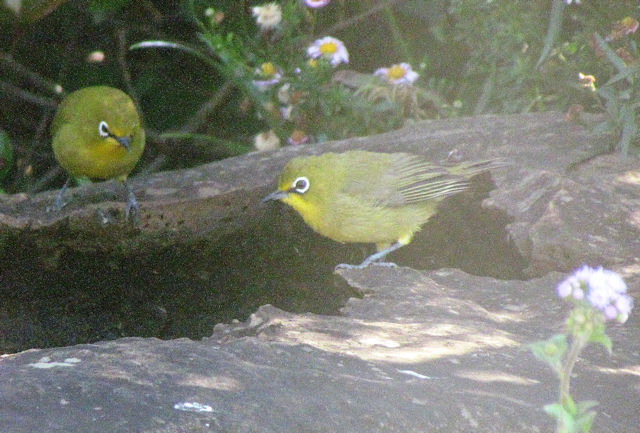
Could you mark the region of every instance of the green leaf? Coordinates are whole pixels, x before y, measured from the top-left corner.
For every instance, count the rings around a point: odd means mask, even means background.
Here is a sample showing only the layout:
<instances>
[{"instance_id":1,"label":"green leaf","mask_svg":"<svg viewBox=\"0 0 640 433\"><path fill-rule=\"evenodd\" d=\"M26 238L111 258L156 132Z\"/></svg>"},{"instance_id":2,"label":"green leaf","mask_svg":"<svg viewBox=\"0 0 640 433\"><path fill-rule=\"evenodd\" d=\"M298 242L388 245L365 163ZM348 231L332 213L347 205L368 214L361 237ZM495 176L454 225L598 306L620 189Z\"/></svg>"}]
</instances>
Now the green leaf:
<instances>
[{"instance_id":1,"label":"green leaf","mask_svg":"<svg viewBox=\"0 0 640 433\"><path fill-rule=\"evenodd\" d=\"M203 53L196 49L183 44L174 42L159 40L148 40L139 42L130 46L129 50L143 49L150 48L173 49L179 50L187 53L196 57L206 63L212 66L216 67L215 61Z\"/></svg>"},{"instance_id":2,"label":"green leaf","mask_svg":"<svg viewBox=\"0 0 640 433\"><path fill-rule=\"evenodd\" d=\"M549 24L548 27L544 42L544 46L541 54L534 68L538 69L547 58L551 52L557 38L560 33L562 28L563 13L566 5L565 0L552 0L552 5Z\"/></svg>"},{"instance_id":3,"label":"green leaf","mask_svg":"<svg viewBox=\"0 0 640 433\"><path fill-rule=\"evenodd\" d=\"M561 427L558 429L557 433L576 433L576 425L573 417L561 404L557 403L552 403L544 406L543 408L546 413L558 420Z\"/></svg>"},{"instance_id":4,"label":"green leaf","mask_svg":"<svg viewBox=\"0 0 640 433\"><path fill-rule=\"evenodd\" d=\"M632 80L640 71L640 65L635 64L628 66L625 65L625 68L617 74L610 78L604 86L610 86L624 79L629 79L630 76Z\"/></svg>"},{"instance_id":5,"label":"green leaf","mask_svg":"<svg viewBox=\"0 0 640 433\"><path fill-rule=\"evenodd\" d=\"M626 63L620 58L600 35L596 32L594 33L594 37L596 44L604 53L607 59L619 72L623 72L627 67Z\"/></svg>"},{"instance_id":6,"label":"green leaf","mask_svg":"<svg viewBox=\"0 0 640 433\"><path fill-rule=\"evenodd\" d=\"M597 401L586 400L588 401L582 401L576 404L576 410L578 415L582 415L588 411L599 404Z\"/></svg>"},{"instance_id":7,"label":"green leaf","mask_svg":"<svg viewBox=\"0 0 640 433\"><path fill-rule=\"evenodd\" d=\"M605 97L605 107L608 114L616 124L616 125L620 124L620 114L619 116L620 108L620 104L618 100L618 96L619 95L615 94L610 97Z\"/></svg>"},{"instance_id":8,"label":"green leaf","mask_svg":"<svg viewBox=\"0 0 640 433\"><path fill-rule=\"evenodd\" d=\"M546 340L540 341L529 344L526 347L531 350L535 357L551 366L556 373L560 373L562 366L562 360L567 349L567 342L565 334L557 334Z\"/></svg>"},{"instance_id":9,"label":"green leaf","mask_svg":"<svg viewBox=\"0 0 640 433\"><path fill-rule=\"evenodd\" d=\"M617 95L614 91L613 87L609 86L601 86L596 89L596 94L604 99L609 100L611 100L616 99Z\"/></svg>"},{"instance_id":10,"label":"green leaf","mask_svg":"<svg viewBox=\"0 0 640 433\"><path fill-rule=\"evenodd\" d=\"M8 174L13 166L14 160L13 148L8 134L4 131L0 129L0 181L4 179Z\"/></svg>"},{"instance_id":11,"label":"green leaf","mask_svg":"<svg viewBox=\"0 0 640 433\"><path fill-rule=\"evenodd\" d=\"M571 55L575 54L578 50L578 44L575 42L569 42L564 46L564 50L567 54Z\"/></svg>"},{"instance_id":12,"label":"green leaf","mask_svg":"<svg viewBox=\"0 0 640 433\"><path fill-rule=\"evenodd\" d=\"M594 419L596 415L596 412L590 409L598 405L598 402L594 401L583 401L576 404L577 414L575 421L576 425L576 429L578 429L584 433L588 433L591 429L592 424Z\"/></svg>"},{"instance_id":13,"label":"green leaf","mask_svg":"<svg viewBox=\"0 0 640 433\"><path fill-rule=\"evenodd\" d=\"M610 355L612 352L612 343L610 338L605 334L604 330L604 326L597 329L590 335L588 342L593 343L600 344L605 347Z\"/></svg>"},{"instance_id":14,"label":"green leaf","mask_svg":"<svg viewBox=\"0 0 640 433\"><path fill-rule=\"evenodd\" d=\"M576 429L578 429L584 433L588 433L591 429L593 421L596 415L596 411L589 411L576 419L575 423L576 425Z\"/></svg>"},{"instance_id":15,"label":"green leaf","mask_svg":"<svg viewBox=\"0 0 640 433\"><path fill-rule=\"evenodd\" d=\"M637 135L638 129L636 122L636 116L635 111L625 104L622 111L622 131L619 146L622 154L626 156L628 155L631 142L634 141ZM609 346L606 346L611 353L611 342L609 341Z\"/></svg>"}]
</instances>

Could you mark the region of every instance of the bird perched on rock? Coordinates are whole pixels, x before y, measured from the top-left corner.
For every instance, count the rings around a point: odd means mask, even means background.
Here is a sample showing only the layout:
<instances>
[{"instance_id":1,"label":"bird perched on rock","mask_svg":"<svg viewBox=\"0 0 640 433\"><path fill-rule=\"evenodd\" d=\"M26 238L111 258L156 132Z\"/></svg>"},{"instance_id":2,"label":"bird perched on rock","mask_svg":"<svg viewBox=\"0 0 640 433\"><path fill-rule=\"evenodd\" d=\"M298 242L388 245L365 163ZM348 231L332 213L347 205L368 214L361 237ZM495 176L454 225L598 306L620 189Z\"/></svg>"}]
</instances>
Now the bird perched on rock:
<instances>
[{"instance_id":1,"label":"bird perched on rock","mask_svg":"<svg viewBox=\"0 0 640 433\"><path fill-rule=\"evenodd\" d=\"M344 242L375 243L378 251L368 257L359 265L338 264L337 268L363 268L383 258L389 253L410 243L415 233L437 212L438 204L446 197L468 189L471 177L489 169L504 166L504 162L496 159L465 163L453 166L442 166L431 163L422 156L405 153L384 153L364 151L349 151L342 153L327 153L317 156L296 157L289 161L280 175L277 190L265 197L262 201L279 200L295 209L309 226L317 232L335 241Z\"/></svg>"},{"instance_id":2,"label":"bird perched on rock","mask_svg":"<svg viewBox=\"0 0 640 433\"><path fill-rule=\"evenodd\" d=\"M144 150L145 136L137 110L131 98L120 90L105 86L93 86L78 90L68 95L59 106L51 126L52 146L56 160L70 176L56 197L52 209L59 210L64 207L63 196L72 177L86 176L92 179L115 179L121 181L127 189L128 197L125 213L127 219L131 216L135 219L138 212L138 205L133 191L125 181L139 160Z\"/></svg>"}]
</instances>

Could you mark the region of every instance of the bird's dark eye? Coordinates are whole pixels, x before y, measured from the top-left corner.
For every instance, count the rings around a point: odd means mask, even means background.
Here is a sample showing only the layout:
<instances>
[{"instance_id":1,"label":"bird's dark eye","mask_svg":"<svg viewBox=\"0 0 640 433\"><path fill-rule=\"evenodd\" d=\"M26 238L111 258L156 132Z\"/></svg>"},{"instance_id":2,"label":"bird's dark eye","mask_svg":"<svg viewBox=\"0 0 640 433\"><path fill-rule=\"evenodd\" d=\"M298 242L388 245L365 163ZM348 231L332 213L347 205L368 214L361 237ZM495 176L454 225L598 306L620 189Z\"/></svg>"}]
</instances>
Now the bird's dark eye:
<instances>
[{"instance_id":1,"label":"bird's dark eye","mask_svg":"<svg viewBox=\"0 0 640 433\"><path fill-rule=\"evenodd\" d=\"M105 121L101 121L98 128L99 134L101 137L106 138L110 135L110 132L107 124Z\"/></svg>"},{"instance_id":2,"label":"bird's dark eye","mask_svg":"<svg viewBox=\"0 0 640 433\"><path fill-rule=\"evenodd\" d=\"M302 194L306 192L309 189L310 185L309 180L305 177L298 177L293 181L292 185L292 189L297 193Z\"/></svg>"}]
</instances>

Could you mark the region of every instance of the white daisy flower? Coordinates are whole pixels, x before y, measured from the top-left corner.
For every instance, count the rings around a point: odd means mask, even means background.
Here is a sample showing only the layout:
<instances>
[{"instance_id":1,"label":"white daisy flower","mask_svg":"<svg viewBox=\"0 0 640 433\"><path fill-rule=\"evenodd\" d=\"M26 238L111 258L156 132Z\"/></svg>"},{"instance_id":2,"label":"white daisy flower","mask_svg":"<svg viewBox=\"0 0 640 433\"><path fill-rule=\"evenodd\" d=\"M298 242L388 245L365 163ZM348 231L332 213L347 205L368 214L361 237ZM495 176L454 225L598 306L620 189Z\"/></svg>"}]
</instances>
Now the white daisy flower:
<instances>
[{"instance_id":1,"label":"white daisy flower","mask_svg":"<svg viewBox=\"0 0 640 433\"><path fill-rule=\"evenodd\" d=\"M411 65L407 63L401 63L399 64L395 64L388 68L379 68L374 73L375 76L379 76L388 82L395 85L411 85L419 76L416 72L412 70Z\"/></svg>"},{"instance_id":2,"label":"white daisy flower","mask_svg":"<svg viewBox=\"0 0 640 433\"><path fill-rule=\"evenodd\" d=\"M341 63L348 63L349 59L348 52L342 41L332 37L327 36L317 40L307 49L307 53L312 59L323 58L328 59L333 67L337 66Z\"/></svg>"},{"instance_id":3,"label":"white daisy flower","mask_svg":"<svg viewBox=\"0 0 640 433\"><path fill-rule=\"evenodd\" d=\"M252 13L255 18L256 16L256 21L259 27L263 30L268 30L276 28L280 23L282 19L282 11L280 5L276 3L269 3L261 6L257 6L252 8Z\"/></svg>"}]
</instances>

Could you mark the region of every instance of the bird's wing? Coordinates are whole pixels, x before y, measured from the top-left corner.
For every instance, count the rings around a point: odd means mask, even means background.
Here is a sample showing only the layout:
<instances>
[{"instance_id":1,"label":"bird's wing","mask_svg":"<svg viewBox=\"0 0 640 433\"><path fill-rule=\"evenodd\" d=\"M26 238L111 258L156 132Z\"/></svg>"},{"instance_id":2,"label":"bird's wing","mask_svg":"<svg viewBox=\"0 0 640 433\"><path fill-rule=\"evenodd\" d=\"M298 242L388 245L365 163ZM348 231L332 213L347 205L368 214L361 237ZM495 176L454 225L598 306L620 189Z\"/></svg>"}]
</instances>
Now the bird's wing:
<instances>
[{"instance_id":1,"label":"bird's wing","mask_svg":"<svg viewBox=\"0 0 640 433\"><path fill-rule=\"evenodd\" d=\"M392 165L392 169L395 174L394 178L395 180L394 187L401 196L403 201L401 204L409 204L440 199L462 191L469 187L469 183L466 176L452 173L450 169L446 167L435 165L426 160L421 157L412 155L402 155L397 158Z\"/></svg>"},{"instance_id":2,"label":"bird's wing","mask_svg":"<svg viewBox=\"0 0 640 433\"><path fill-rule=\"evenodd\" d=\"M396 153L383 155L379 161L368 160L360 166L355 164L351 164L351 172L345 176L351 180L344 187L343 192L348 194L374 206L399 206L439 199L456 193L468 188L469 184L464 176L453 174L445 167L434 165L420 156L402 153Z\"/></svg>"}]
</instances>

